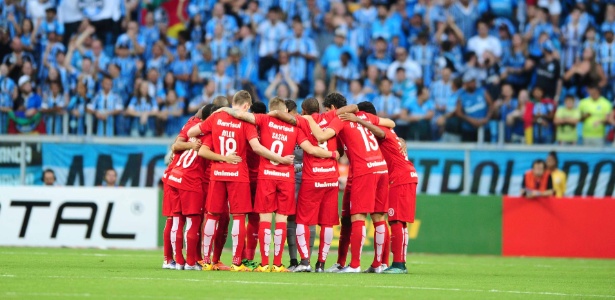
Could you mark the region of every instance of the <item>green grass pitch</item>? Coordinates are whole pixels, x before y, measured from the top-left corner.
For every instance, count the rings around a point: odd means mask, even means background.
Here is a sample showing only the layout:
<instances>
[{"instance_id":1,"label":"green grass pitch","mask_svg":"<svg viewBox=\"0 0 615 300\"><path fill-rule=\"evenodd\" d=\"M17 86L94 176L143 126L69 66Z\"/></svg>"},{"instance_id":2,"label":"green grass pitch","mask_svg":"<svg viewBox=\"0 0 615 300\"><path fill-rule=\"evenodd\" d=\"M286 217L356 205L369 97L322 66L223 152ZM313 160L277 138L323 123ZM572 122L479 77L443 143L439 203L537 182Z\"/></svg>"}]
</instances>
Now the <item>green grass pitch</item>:
<instances>
[{"instance_id":1,"label":"green grass pitch","mask_svg":"<svg viewBox=\"0 0 615 300\"><path fill-rule=\"evenodd\" d=\"M139 251L80 249L13 248L0 248L0 299L219 299L228 298L255 299L482 299L615 299L615 260L511 258L488 256L408 255L410 275L362 274L310 274L240 273L161 270L162 251ZM363 268L367 267L372 259L372 253L364 253ZM225 252L222 260L229 264L230 254ZM328 266L335 261L335 255L330 255Z\"/></svg>"}]
</instances>

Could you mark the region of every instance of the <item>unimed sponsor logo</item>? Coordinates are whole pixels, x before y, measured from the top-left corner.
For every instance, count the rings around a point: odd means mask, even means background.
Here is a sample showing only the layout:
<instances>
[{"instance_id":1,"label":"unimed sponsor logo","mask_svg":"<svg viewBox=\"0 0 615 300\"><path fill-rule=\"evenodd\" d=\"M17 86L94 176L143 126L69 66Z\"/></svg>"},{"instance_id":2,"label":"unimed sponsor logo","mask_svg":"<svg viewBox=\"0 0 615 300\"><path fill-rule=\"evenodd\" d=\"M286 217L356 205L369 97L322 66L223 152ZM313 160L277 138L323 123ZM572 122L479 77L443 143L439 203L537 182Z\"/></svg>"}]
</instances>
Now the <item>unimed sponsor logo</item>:
<instances>
[{"instance_id":1,"label":"unimed sponsor logo","mask_svg":"<svg viewBox=\"0 0 615 300\"><path fill-rule=\"evenodd\" d=\"M283 177L290 178L290 172L281 172L269 170L264 170L264 175L280 177Z\"/></svg>"},{"instance_id":2,"label":"unimed sponsor logo","mask_svg":"<svg viewBox=\"0 0 615 300\"><path fill-rule=\"evenodd\" d=\"M367 163L367 167L370 168L382 166L385 166L386 165L386 161L382 160L384 161L369 162Z\"/></svg>"},{"instance_id":3,"label":"unimed sponsor logo","mask_svg":"<svg viewBox=\"0 0 615 300\"><path fill-rule=\"evenodd\" d=\"M168 179L169 180L179 183L181 183L183 178L178 178L172 175L170 175Z\"/></svg>"},{"instance_id":4,"label":"unimed sponsor logo","mask_svg":"<svg viewBox=\"0 0 615 300\"><path fill-rule=\"evenodd\" d=\"M317 167L313 167L312 170L315 173L322 173L335 172L336 170L335 166L333 166L329 168Z\"/></svg>"},{"instance_id":5,"label":"unimed sponsor logo","mask_svg":"<svg viewBox=\"0 0 615 300\"><path fill-rule=\"evenodd\" d=\"M338 187L339 185L339 183L337 182L315 182L315 187L318 188Z\"/></svg>"},{"instance_id":6,"label":"unimed sponsor logo","mask_svg":"<svg viewBox=\"0 0 615 300\"><path fill-rule=\"evenodd\" d=\"M239 171L234 172L230 172L214 170L214 176L220 176L235 177L239 177Z\"/></svg>"},{"instance_id":7,"label":"unimed sponsor logo","mask_svg":"<svg viewBox=\"0 0 615 300\"><path fill-rule=\"evenodd\" d=\"M415 172L411 172L410 175L410 177L414 178L418 178L418 174Z\"/></svg>"}]
</instances>

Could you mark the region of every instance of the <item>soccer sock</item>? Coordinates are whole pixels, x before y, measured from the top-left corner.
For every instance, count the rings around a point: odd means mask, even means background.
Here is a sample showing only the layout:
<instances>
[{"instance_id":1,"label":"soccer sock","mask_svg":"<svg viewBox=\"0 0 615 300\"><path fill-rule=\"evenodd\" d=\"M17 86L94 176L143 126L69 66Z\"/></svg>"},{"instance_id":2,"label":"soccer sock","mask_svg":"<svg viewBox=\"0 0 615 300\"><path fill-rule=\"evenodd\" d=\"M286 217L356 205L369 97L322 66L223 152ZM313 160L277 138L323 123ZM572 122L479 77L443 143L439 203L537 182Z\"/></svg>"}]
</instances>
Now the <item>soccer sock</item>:
<instances>
[{"instance_id":1,"label":"soccer sock","mask_svg":"<svg viewBox=\"0 0 615 300\"><path fill-rule=\"evenodd\" d=\"M233 265L242 265L242 258L241 256L243 248L245 244L246 230L245 220L247 219L245 213L240 215L234 215L233 218L232 236L233 244Z\"/></svg>"},{"instance_id":2,"label":"soccer sock","mask_svg":"<svg viewBox=\"0 0 615 300\"><path fill-rule=\"evenodd\" d=\"M360 267L362 249L364 242L366 234L365 221L363 220L360 220L352 222L351 237L350 236L351 249L351 262L349 266L353 268Z\"/></svg>"},{"instance_id":3,"label":"soccer sock","mask_svg":"<svg viewBox=\"0 0 615 300\"><path fill-rule=\"evenodd\" d=\"M399 221L395 221L390 223L391 229L391 247L393 254L393 262L398 263L403 261L403 251L404 231L402 223L398 222Z\"/></svg>"},{"instance_id":4,"label":"soccer sock","mask_svg":"<svg viewBox=\"0 0 615 300\"><path fill-rule=\"evenodd\" d=\"M374 232L374 259L371 266L374 268L378 267L382 264L384 247L385 241L385 234L386 226L385 221L373 222L375 231Z\"/></svg>"},{"instance_id":5,"label":"soccer sock","mask_svg":"<svg viewBox=\"0 0 615 300\"><path fill-rule=\"evenodd\" d=\"M230 220L230 216L226 213L222 213L224 214L219 215L219 220L216 229L214 241L213 254L212 261L214 264L219 262L228 234L228 227Z\"/></svg>"},{"instance_id":6,"label":"soccer sock","mask_svg":"<svg viewBox=\"0 0 615 300\"><path fill-rule=\"evenodd\" d=\"M198 250L199 246L198 244L199 238L199 233L200 229L199 226L201 222L201 217L197 215L191 215L186 217L186 227L185 231L186 249L186 263L191 266L194 266L199 259L197 255Z\"/></svg>"},{"instance_id":7,"label":"soccer sock","mask_svg":"<svg viewBox=\"0 0 615 300\"><path fill-rule=\"evenodd\" d=\"M404 234L403 247L403 262L405 265L407 252L408 244L408 232L407 223L404 222L403 225Z\"/></svg>"},{"instance_id":8,"label":"soccer sock","mask_svg":"<svg viewBox=\"0 0 615 300\"><path fill-rule=\"evenodd\" d=\"M338 258L337 263L342 266L345 266L349 247L350 245L350 241L352 226L351 222L350 217L342 217L341 222L341 226L339 242L338 251Z\"/></svg>"},{"instance_id":9,"label":"soccer sock","mask_svg":"<svg viewBox=\"0 0 615 300\"><path fill-rule=\"evenodd\" d=\"M297 224L294 217L289 217L287 220L287 238L288 252L291 260L297 260L297 236L296 234Z\"/></svg>"},{"instance_id":10,"label":"soccer sock","mask_svg":"<svg viewBox=\"0 0 615 300\"><path fill-rule=\"evenodd\" d=\"M259 226L259 232L258 237L260 246L261 260L261 266L265 266L269 265L269 253L271 238L271 222L260 221Z\"/></svg>"},{"instance_id":11,"label":"soccer sock","mask_svg":"<svg viewBox=\"0 0 615 300\"><path fill-rule=\"evenodd\" d=\"M203 256L202 249L202 233L205 217L206 212L205 214L200 215L200 223L198 224L198 228L199 232L197 244L197 251L196 255L199 260L202 260Z\"/></svg>"},{"instance_id":12,"label":"soccer sock","mask_svg":"<svg viewBox=\"0 0 615 300\"><path fill-rule=\"evenodd\" d=\"M210 257L214 236L215 238L216 228L220 216L216 215L207 214L204 224L202 244L202 251L204 258L204 262L208 264L211 263Z\"/></svg>"},{"instance_id":13,"label":"soccer sock","mask_svg":"<svg viewBox=\"0 0 615 300\"><path fill-rule=\"evenodd\" d=\"M296 234L297 246L300 256L302 260L306 260L309 259L308 246L308 242L310 238L310 233L309 228L307 231L307 226L302 224L297 224L296 230Z\"/></svg>"},{"instance_id":14,"label":"soccer sock","mask_svg":"<svg viewBox=\"0 0 615 300\"><path fill-rule=\"evenodd\" d=\"M173 218L167 218L166 220L164 229L163 234L163 249L164 259L165 263L170 261L174 259L173 254L173 246L171 243L171 234L173 223Z\"/></svg>"},{"instance_id":15,"label":"soccer sock","mask_svg":"<svg viewBox=\"0 0 615 300\"><path fill-rule=\"evenodd\" d=\"M382 264L384 264L388 266L390 266L390 250L391 246L390 241L390 233L388 225L384 221L385 231L385 240L383 249L383 253Z\"/></svg>"},{"instance_id":16,"label":"soccer sock","mask_svg":"<svg viewBox=\"0 0 615 300\"><path fill-rule=\"evenodd\" d=\"M185 222L185 217L181 216L173 216L173 222L170 239L172 244L173 252L175 259L176 263L180 265L184 265L185 263L183 252L183 230Z\"/></svg>"},{"instance_id":17,"label":"soccer sock","mask_svg":"<svg viewBox=\"0 0 615 300\"><path fill-rule=\"evenodd\" d=\"M249 213L248 216L248 222L246 235L247 239L246 246L244 247L245 253L241 256L249 260L254 260L255 252L259 239L259 214L255 213Z\"/></svg>"},{"instance_id":18,"label":"soccer sock","mask_svg":"<svg viewBox=\"0 0 615 300\"><path fill-rule=\"evenodd\" d=\"M320 231L320 238L319 253L318 262L324 263L326 260L330 247L333 237L333 228L329 226L321 226Z\"/></svg>"},{"instance_id":19,"label":"soccer sock","mask_svg":"<svg viewBox=\"0 0 615 300\"><path fill-rule=\"evenodd\" d=\"M282 258L284 247L286 241L287 235L287 224L282 222L277 222L276 226L274 238L274 265L278 266L282 265Z\"/></svg>"},{"instance_id":20,"label":"soccer sock","mask_svg":"<svg viewBox=\"0 0 615 300\"><path fill-rule=\"evenodd\" d=\"M316 226L314 225L310 226L309 227L310 236L309 243L309 258L311 258L311 256L314 244L315 244L316 232Z\"/></svg>"}]
</instances>

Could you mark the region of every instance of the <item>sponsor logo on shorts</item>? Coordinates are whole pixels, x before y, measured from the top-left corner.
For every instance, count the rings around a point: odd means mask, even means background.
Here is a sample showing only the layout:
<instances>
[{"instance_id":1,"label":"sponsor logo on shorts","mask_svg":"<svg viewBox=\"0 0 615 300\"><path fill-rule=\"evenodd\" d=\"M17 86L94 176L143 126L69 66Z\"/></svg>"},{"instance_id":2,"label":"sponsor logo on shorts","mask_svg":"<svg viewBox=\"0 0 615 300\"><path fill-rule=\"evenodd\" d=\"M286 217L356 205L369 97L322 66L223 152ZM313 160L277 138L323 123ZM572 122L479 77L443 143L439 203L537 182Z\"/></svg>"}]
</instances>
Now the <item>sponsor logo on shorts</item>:
<instances>
[{"instance_id":1,"label":"sponsor logo on shorts","mask_svg":"<svg viewBox=\"0 0 615 300\"><path fill-rule=\"evenodd\" d=\"M264 170L264 175L280 177L283 177L290 178L290 172L281 172L269 170Z\"/></svg>"},{"instance_id":2,"label":"sponsor logo on shorts","mask_svg":"<svg viewBox=\"0 0 615 300\"><path fill-rule=\"evenodd\" d=\"M410 175L410 177L414 178L418 178L418 174L415 172L411 172Z\"/></svg>"},{"instance_id":3,"label":"sponsor logo on shorts","mask_svg":"<svg viewBox=\"0 0 615 300\"><path fill-rule=\"evenodd\" d=\"M395 212L393 208L389 208L388 210L388 214L390 217L394 216Z\"/></svg>"},{"instance_id":4,"label":"sponsor logo on shorts","mask_svg":"<svg viewBox=\"0 0 615 300\"><path fill-rule=\"evenodd\" d=\"M181 183L183 178L178 178L172 175L170 175L168 179L175 182L180 183Z\"/></svg>"},{"instance_id":5,"label":"sponsor logo on shorts","mask_svg":"<svg viewBox=\"0 0 615 300\"><path fill-rule=\"evenodd\" d=\"M241 122L237 123L229 122L225 122L219 119L218 118L217 125L225 127L236 128L241 128Z\"/></svg>"},{"instance_id":6,"label":"sponsor logo on shorts","mask_svg":"<svg viewBox=\"0 0 615 300\"><path fill-rule=\"evenodd\" d=\"M315 173L322 173L335 172L336 170L335 166L333 166L329 168L317 167L313 167L312 171Z\"/></svg>"},{"instance_id":7,"label":"sponsor logo on shorts","mask_svg":"<svg viewBox=\"0 0 615 300\"><path fill-rule=\"evenodd\" d=\"M235 177L239 177L239 171L234 172L230 172L214 170L214 176L222 176Z\"/></svg>"},{"instance_id":8,"label":"sponsor logo on shorts","mask_svg":"<svg viewBox=\"0 0 615 300\"><path fill-rule=\"evenodd\" d=\"M382 160L384 161L369 162L367 163L367 167L370 168L382 166L386 166L386 161Z\"/></svg>"},{"instance_id":9,"label":"sponsor logo on shorts","mask_svg":"<svg viewBox=\"0 0 615 300\"><path fill-rule=\"evenodd\" d=\"M318 188L338 187L339 186L339 182L315 182L315 187Z\"/></svg>"}]
</instances>

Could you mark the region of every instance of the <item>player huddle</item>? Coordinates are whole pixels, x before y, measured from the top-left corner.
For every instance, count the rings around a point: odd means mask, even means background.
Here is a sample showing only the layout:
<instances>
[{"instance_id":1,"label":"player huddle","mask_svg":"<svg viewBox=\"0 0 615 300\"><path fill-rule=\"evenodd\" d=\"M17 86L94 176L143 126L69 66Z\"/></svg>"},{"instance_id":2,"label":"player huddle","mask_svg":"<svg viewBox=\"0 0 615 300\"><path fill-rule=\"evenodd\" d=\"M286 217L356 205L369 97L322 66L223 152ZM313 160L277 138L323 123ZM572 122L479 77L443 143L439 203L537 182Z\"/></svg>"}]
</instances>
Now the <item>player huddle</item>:
<instances>
[{"instance_id":1,"label":"player huddle","mask_svg":"<svg viewBox=\"0 0 615 300\"><path fill-rule=\"evenodd\" d=\"M164 188L163 215L167 217L164 235L164 268L183 270L218 270L268 272L311 272L311 228L320 225L320 242L315 272L361 273L360 258L366 234L365 219L370 214L374 227L374 260L365 273L407 273L405 263L408 240L407 223L414 221L417 175L413 165L407 157L404 141L395 135L392 120L377 117L374 107L369 101L347 106L345 97L338 93L331 93L324 98L325 113L320 113L320 104L315 98L308 98L302 104L303 116L297 115L295 102L275 97L269 101L269 115L261 102L252 105L250 94L243 90L234 95L231 108L210 104L202 108L184 125L172 147L173 156L163 176ZM345 152L348 158L350 169L341 212L341 231L337 262L325 270L325 263L333 237L333 227L340 224L338 201L338 159ZM232 216L232 265L226 266L219 260L226 240ZM288 269L281 262L288 231L289 246L296 245L301 260L292 260ZM297 196L295 189L295 171L302 174ZM260 245L261 263L254 262L256 245ZM294 164L295 153L303 154L302 164ZM274 246L273 263L270 267L270 244L273 239ZM346 258L350 247L352 260L346 266ZM389 264L389 253L393 251L393 263ZM289 247L292 259L295 249ZM275 219L275 231L270 229ZM185 259L182 249L185 243Z\"/></svg>"}]
</instances>

